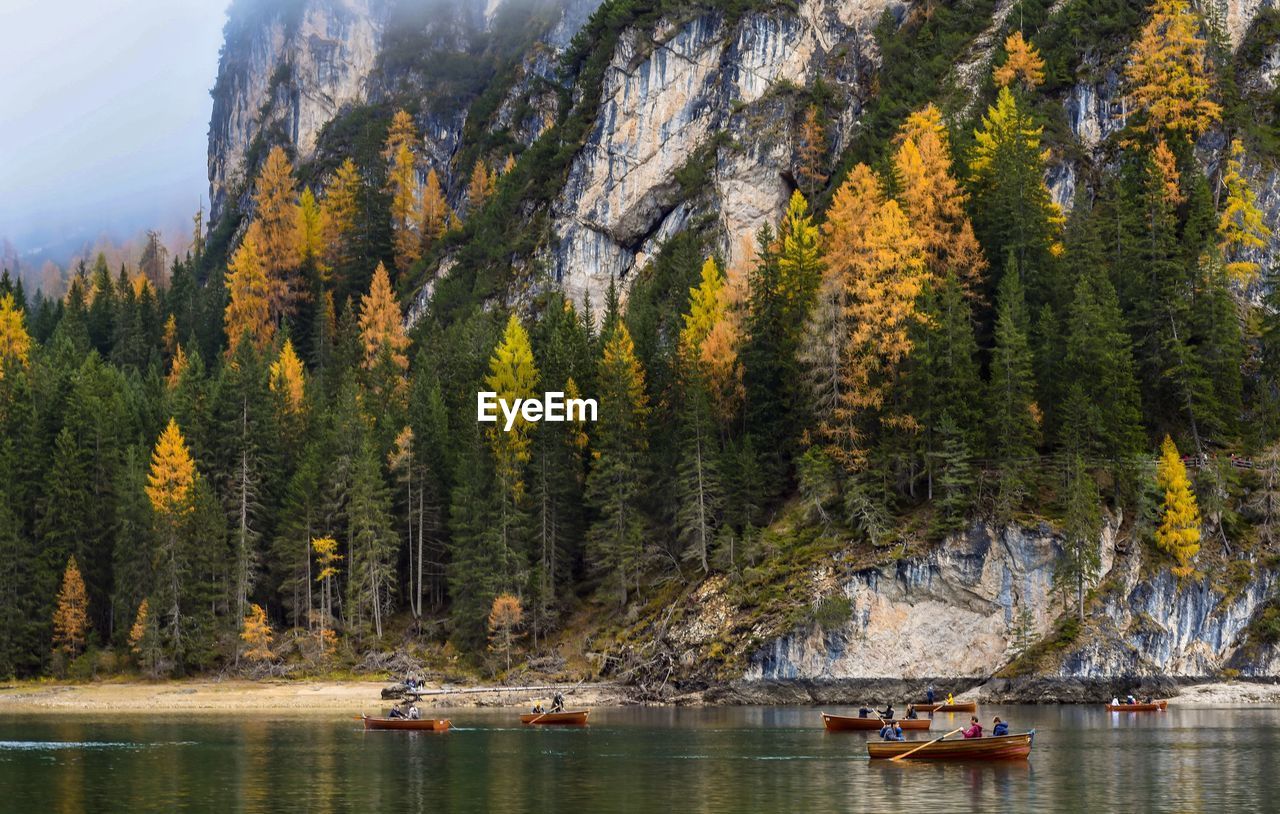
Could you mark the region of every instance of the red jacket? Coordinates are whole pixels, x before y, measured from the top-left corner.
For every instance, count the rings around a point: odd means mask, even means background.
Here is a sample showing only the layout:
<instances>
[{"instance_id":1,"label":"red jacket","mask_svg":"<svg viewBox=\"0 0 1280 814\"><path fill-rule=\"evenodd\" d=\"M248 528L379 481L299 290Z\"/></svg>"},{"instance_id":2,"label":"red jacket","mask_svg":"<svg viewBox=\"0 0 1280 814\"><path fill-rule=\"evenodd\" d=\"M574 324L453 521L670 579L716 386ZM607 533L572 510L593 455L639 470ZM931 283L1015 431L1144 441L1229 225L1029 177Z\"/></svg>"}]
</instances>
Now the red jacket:
<instances>
[{"instance_id":1,"label":"red jacket","mask_svg":"<svg viewBox=\"0 0 1280 814\"><path fill-rule=\"evenodd\" d=\"M972 738L978 738L982 736L982 726L978 723L974 723L969 728L962 731L962 736L967 739Z\"/></svg>"}]
</instances>

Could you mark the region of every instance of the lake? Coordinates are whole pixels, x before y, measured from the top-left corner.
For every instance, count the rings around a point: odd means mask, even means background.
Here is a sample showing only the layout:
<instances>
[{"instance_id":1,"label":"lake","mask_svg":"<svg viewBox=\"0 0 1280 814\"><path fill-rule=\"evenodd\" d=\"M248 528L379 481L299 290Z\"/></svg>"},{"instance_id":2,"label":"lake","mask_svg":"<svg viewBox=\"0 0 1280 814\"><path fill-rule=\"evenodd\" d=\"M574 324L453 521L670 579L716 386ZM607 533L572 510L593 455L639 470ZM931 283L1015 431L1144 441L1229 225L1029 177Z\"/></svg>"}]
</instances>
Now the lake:
<instances>
[{"instance_id":1,"label":"lake","mask_svg":"<svg viewBox=\"0 0 1280 814\"><path fill-rule=\"evenodd\" d=\"M987 706L979 710L985 727L996 714L1012 722L1015 731L1038 730L1030 761L1008 764L871 763L866 759L865 733L825 733L816 708L605 708L594 711L590 728L521 728L512 709L450 710L455 729L447 733L364 732L358 719L308 714L153 716L0 715L0 810L19 812L176 810L254 811L281 807L296 811L686 812L1035 811L1258 811L1273 806L1280 769L1280 709L1175 709L1162 713L1108 713L1100 707ZM933 738L967 721L968 715L936 715Z\"/></svg>"}]
</instances>

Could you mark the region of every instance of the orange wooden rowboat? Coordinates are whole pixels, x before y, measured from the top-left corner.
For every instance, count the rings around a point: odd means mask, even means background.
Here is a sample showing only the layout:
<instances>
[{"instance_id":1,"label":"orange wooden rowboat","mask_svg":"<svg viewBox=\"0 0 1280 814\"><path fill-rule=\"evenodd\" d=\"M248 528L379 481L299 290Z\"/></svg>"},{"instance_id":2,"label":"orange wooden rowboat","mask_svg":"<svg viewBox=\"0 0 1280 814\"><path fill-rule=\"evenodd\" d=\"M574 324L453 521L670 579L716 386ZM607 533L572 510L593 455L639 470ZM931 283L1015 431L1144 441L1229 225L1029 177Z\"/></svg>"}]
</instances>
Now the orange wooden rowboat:
<instances>
[{"instance_id":1,"label":"orange wooden rowboat","mask_svg":"<svg viewBox=\"0 0 1280 814\"><path fill-rule=\"evenodd\" d=\"M574 725L581 726L586 724L590 710L578 710L553 713L535 713L521 714L520 719L522 724L547 725Z\"/></svg>"},{"instance_id":2,"label":"orange wooden rowboat","mask_svg":"<svg viewBox=\"0 0 1280 814\"><path fill-rule=\"evenodd\" d=\"M884 725L885 721L877 717L870 717L866 718L836 715L823 712L822 716L825 728L829 731L879 731ZM919 719L896 719L903 730L929 730L931 722L927 717Z\"/></svg>"},{"instance_id":3,"label":"orange wooden rowboat","mask_svg":"<svg viewBox=\"0 0 1280 814\"><path fill-rule=\"evenodd\" d=\"M1124 704L1107 704L1106 707L1109 712L1139 712L1164 711L1167 707L1167 700L1162 700L1158 702L1148 703Z\"/></svg>"},{"instance_id":4,"label":"orange wooden rowboat","mask_svg":"<svg viewBox=\"0 0 1280 814\"><path fill-rule=\"evenodd\" d=\"M447 719L420 719L373 717L362 715L365 730L400 730L445 732L451 728L451 722Z\"/></svg>"},{"instance_id":5,"label":"orange wooden rowboat","mask_svg":"<svg viewBox=\"0 0 1280 814\"><path fill-rule=\"evenodd\" d=\"M977 712L977 702L957 702L952 704L942 703L929 704L927 703L918 703L914 705L918 712Z\"/></svg>"},{"instance_id":6,"label":"orange wooden rowboat","mask_svg":"<svg viewBox=\"0 0 1280 814\"><path fill-rule=\"evenodd\" d=\"M1030 754L1036 730L1025 733L1005 736L950 740L944 739L922 747L921 741L869 741L867 745L869 757L874 760L891 758L918 749L904 760L994 761L1005 760L1025 760Z\"/></svg>"}]
</instances>

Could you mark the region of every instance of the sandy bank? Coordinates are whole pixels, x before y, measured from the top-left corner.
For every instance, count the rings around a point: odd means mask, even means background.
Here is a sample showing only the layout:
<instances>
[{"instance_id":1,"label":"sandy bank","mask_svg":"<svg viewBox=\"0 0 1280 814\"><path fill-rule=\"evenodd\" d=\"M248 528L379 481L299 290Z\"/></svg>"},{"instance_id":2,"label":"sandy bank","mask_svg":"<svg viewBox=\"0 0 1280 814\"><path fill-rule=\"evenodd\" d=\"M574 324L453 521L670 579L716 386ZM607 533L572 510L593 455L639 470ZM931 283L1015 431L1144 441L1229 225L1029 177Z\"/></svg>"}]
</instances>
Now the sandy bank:
<instances>
[{"instance_id":1,"label":"sandy bank","mask_svg":"<svg viewBox=\"0 0 1280 814\"><path fill-rule=\"evenodd\" d=\"M277 713L320 714L373 712L386 706L379 693L388 682L340 681L303 681L191 680L185 681L64 684L46 682L16 683L0 687L0 714L17 713L223 713L269 711ZM492 692L456 692L423 698L423 707L525 706L531 698L547 698L550 692L504 691ZM608 685L582 685L564 691L575 705L598 706L620 705L625 699L620 691Z\"/></svg>"}]
</instances>

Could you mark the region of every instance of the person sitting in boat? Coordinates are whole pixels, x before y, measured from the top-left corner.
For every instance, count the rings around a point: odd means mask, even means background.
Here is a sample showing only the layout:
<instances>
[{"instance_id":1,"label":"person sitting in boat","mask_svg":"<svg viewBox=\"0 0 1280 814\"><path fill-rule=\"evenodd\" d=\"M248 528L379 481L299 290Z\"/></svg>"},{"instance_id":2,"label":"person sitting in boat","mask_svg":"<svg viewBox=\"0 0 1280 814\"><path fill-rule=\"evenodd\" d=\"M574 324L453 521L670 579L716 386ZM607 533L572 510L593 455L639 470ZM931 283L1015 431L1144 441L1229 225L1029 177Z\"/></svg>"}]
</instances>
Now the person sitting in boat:
<instances>
[{"instance_id":1,"label":"person sitting in boat","mask_svg":"<svg viewBox=\"0 0 1280 814\"><path fill-rule=\"evenodd\" d=\"M977 717L975 716L971 716L971 722L969 727L961 732L962 736L967 739L978 738L982 737L982 728Z\"/></svg>"},{"instance_id":2,"label":"person sitting in boat","mask_svg":"<svg viewBox=\"0 0 1280 814\"><path fill-rule=\"evenodd\" d=\"M420 720L420 713L418 708L415 705L410 707L408 717L411 720Z\"/></svg>"},{"instance_id":3,"label":"person sitting in boat","mask_svg":"<svg viewBox=\"0 0 1280 814\"><path fill-rule=\"evenodd\" d=\"M858 716L860 718L868 718L873 711L864 705L859 709Z\"/></svg>"},{"instance_id":4,"label":"person sitting in boat","mask_svg":"<svg viewBox=\"0 0 1280 814\"><path fill-rule=\"evenodd\" d=\"M390 710L388 717L391 718L404 718L404 715L398 706L393 706Z\"/></svg>"},{"instance_id":5,"label":"person sitting in boat","mask_svg":"<svg viewBox=\"0 0 1280 814\"><path fill-rule=\"evenodd\" d=\"M553 698L551 710L552 713L560 712L564 710L564 700L563 696L560 692L556 692Z\"/></svg>"},{"instance_id":6,"label":"person sitting in boat","mask_svg":"<svg viewBox=\"0 0 1280 814\"><path fill-rule=\"evenodd\" d=\"M915 720L919 717L914 704L909 704L906 713L906 718L910 720Z\"/></svg>"},{"instance_id":7,"label":"person sitting in boat","mask_svg":"<svg viewBox=\"0 0 1280 814\"><path fill-rule=\"evenodd\" d=\"M895 718L895 711L891 703L886 705L886 709L877 713L882 719L891 720Z\"/></svg>"},{"instance_id":8,"label":"person sitting in boat","mask_svg":"<svg viewBox=\"0 0 1280 814\"><path fill-rule=\"evenodd\" d=\"M1144 704L1149 704L1154 703L1153 696L1149 695L1144 696L1143 701Z\"/></svg>"},{"instance_id":9,"label":"person sitting in boat","mask_svg":"<svg viewBox=\"0 0 1280 814\"><path fill-rule=\"evenodd\" d=\"M1126 699L1126 704L1133 705L1137 703L1134 694L1129 694Z\"/></svg>"},{"instance_id":10,"label":"person sitting in boat","mask_svg":"<svg viewBox=\"0 0 1280 814\"><path fill-rule=\"evenodd\" d=\"M997 716L994 720L994 724L992 732L992 736L1003 736L1008 734L1009 727L1007 723L1003 721Z\"/></svg>"},{"instance_id":11,"label":"person sitting in boat","mask_svg":"<svg viewBox=\"0 0 1280 814\"><path fill-rule=\"evenodd\" d=\"M901 726L894 722L890 722L885 724L880 731L880 737L886 741L904 741Z\"/></svg>"},{"instance_id":12,"label":"person sitting in boat","mask_svg":"<svg viewBox=\"0 0 1280 814\"><path fill-rule=\"evenodd\" d=\"M946 699L946 705L954 705L954 699L953 694L949 692Z\"/></svg>"},{"instance_id":13,"label":"person sitting in boat","mask_svg":"<svg viewBox=\"0 0 1280 814\"><path fill-rule=\"evenodd\" d=\"M533 705L531 712L535 714L543 714L543 707L540 700Z\"/></svg>"}]
</instances>

